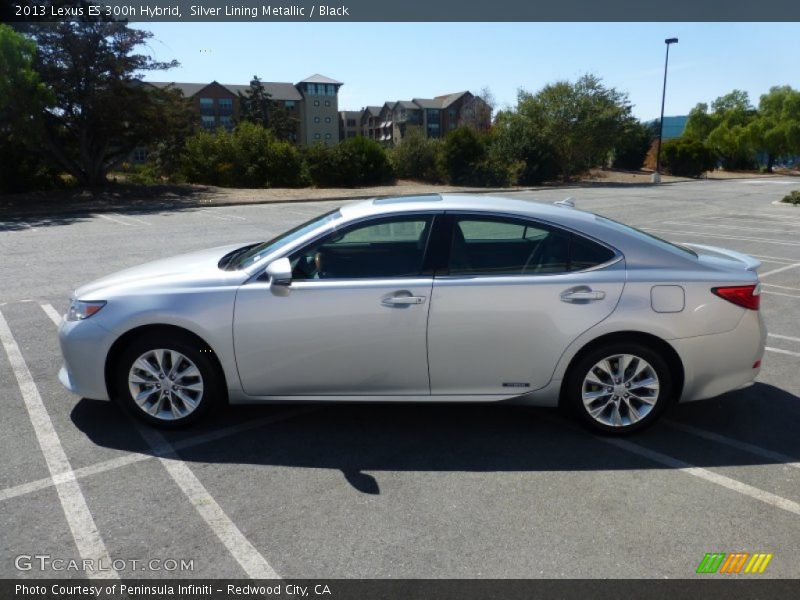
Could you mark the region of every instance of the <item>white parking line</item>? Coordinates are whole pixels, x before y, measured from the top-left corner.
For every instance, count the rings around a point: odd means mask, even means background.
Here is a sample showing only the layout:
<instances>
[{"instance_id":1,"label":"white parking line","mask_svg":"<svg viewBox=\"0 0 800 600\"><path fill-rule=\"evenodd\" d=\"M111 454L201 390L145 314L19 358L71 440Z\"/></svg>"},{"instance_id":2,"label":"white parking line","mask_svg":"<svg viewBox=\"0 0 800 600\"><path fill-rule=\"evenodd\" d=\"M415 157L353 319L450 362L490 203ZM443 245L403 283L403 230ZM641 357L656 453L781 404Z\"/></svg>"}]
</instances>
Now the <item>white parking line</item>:
<instances>
[{"instance_id":1,"label":"white parking line","mask_svg":"<svg viewBox=\"0 0 800 600\"><path fill-rule=\"evenodd\" d=\"M97 213L92 216L97 217L126 226L132 227L136 226L132 223L128 222L103 214Z\"/></svg>"},{"instance_id":2,"label":"white parking line","mask_svg":"<svg viewBox=\"0 0 800 600\"><path fill-rule=\"evenodd\" d=\"M778 261L782 261L786 263L792 263L797 262L798 258L778 257L770 256L751 253L748 253L749 255L757 258L766 259L772 259L772 262Z\"/></svg>"},{"instance_id":3,"label":"white parking line","mask_svg":"<svg viewBox=\"0 0 800 600\"><path fill-rule=\"evenodd\" d=\"M763 273L759 273L759 277L761 278L778 273L791 269L795 268L800 267L800 263L793 263L795 264L786 265L779 268L768 271Z\"/></svg>"},{"instance_id":4,"label":"white parking line","mask_svg":"<svg viewBox=\"0 0 800 600\"><path fill-rule=\"evenodd\" d=\"M202 484L186 463L182 461L163 435L156 431L136 423L135 426L152 450L163 448L169 449L159 459L167 471L204 520L251 579L275 579L279 577L262 555L242 533Z\"/></svg>"},{"instance_id":5,"label":"white parking line","mask_svg":"<svg viewBox=\"0 0 800 600\"><path fill-rule=\"evenodd\" d=\"M765 350L772 352L793 356L800 357L800 352L795 352L781 349L772 347L765 347Z\"/></svg>"},{"instance_id":6,"label":"white parking line","mask_svg":"<svg viewBox=\"0 0 800 600\"><path fill-rule=\"evenodd\" d=\"M800 298L800 295L796 295L779 292L771 291L762 289L761 294L773 295L794 298Z\"/></svg>"},{"instance_id":7,"label":"white parking line","mask_svg":"<svg viewBox=\"0 0 800 600\"><path fill-rule=\"evenodd\" d=\"M661 221L662 226L663 225L694 226L709 227L716 229L729 229L775 233L790 235L796 235L797 231L778 231L774 228L752 227L737 225L725 225L717 223L688 222L678 221ZM780 224L791 227L800 226L800 223L784 222Z\"/></svg>"},{"instance_id":8,"label":"white parking line","mask_svg":"<svg viewBox=\"0 0 800 600\"><path fill-rule=\"evenodd\" d=\"M244 221L248 220L244 217L228 214L218 214L215 212L208 209L197 209L197 212L201 212L207 214L212 217L220 220L224 220L228 221L233 220L240 220Z\"/></svg>"},{"instance_id":9,"label":"white parking line","mask_svg":"<svg viewBox=\"0 0 800 600\"><path fill-rule=\"evenodd\" d=\"M800 291L800 288L793 287L774 284L764 283L762 281L761 285L771 287L796 291Z\"/></svg>"},{"instance_id":10,"label":"white parking line","mask_svg":"<svg viewBox=\"0 0 800 600\"><path fill-rule=\"evenodd\" d=\"M796 515L800 517L800 504L772 493L709 470L699 467L626 440L616 438L596 437L598 440L614 446L692 476L726 488Z\"/></svg>"},{"instance_id":11,"label":"white parking line","mask_svg":"<svg viewBox=\"0 0 800 600\"><path fill-rule=\"evenodd\" d=\"M241 532L202 484L186 463L180 459L174 446L160 433L152 429L134 423L135 428L147 443L154 455L158 457L170 475L212 530L250 577L254 579L275 579L279 577L266 560ZM43 310L57 325L60 321L60 317L53 307L46 303L40 303ZM116 459L114 468L139 461L126 457L120 457L124 460Z\"/></svg>"},{"instance_id":12,"label":"white parking line","mask_svg":"<svg viewBox=\"0 0 800 600\"><path fill-rule=\"evenodd\" d=\"M766 238L752 237L734 236L705 232L668 230L657 228L651 228L643 227L642 230L677 235L695 237L710 237L746 241L751 241L790 246L800 246L800 242L796 242Z\"/></svg>"},{"instance_id":13,"label":"white parking line","mask_svg":"<svg viewBox=\"0 0 800 600\"><path fill-rule=\"evenodd\" d=\"M45 313L51 320L55 325L59 326L63 317L59 313L51 304L47 303L39 303L41 307Z\"/></svg>"},{"instance_id":14,"label":"white parking line","mask_svg":"<svg viewBox=\"0 0 800 600\"><path fill-rule=\"evenodd\" d=\"M72 468L20 350L4 317L0 314L0 338L15 377L36 436L51 476L56 483L56 491L74 540L81 558L87 561L86 575L91 578L119 578L117 571L111 567L111 559L94 521L78 482L73 477L63 476L72 472ZM101 565L108 566L101 570L95 569Z\"/></svg>"},{"instance_id":15,"label":"white parking line","mask_svg":"<svg viewBox=\"0 0 800 600\"><path fill-rule=\"evenodd\" d=\"M167 452L188 449L208 443L235 436L245 432L292 418L312 411L312 408L303 408L259 419L249 421L228 427L185 438L172 444L169 448L158 448L147 454L129 454L80 468L56 478L48 477L0 490L0 501L6 500L38 491L55 485L60 479L69 478L80 479L156 458Z\"/></svg>"},{"instance_id":16,"label":"white parking line","mask_svg":"<svg viewBox=\"0 0 800 600\"><path fill-rule=\"evenodd\" d=\"M122 215L118 213L110 213L123 220L130 220L135 222L146 226L150 226L150 223L139 218L128 215Z\"/></svg>"},{"instance_id":17,"label":"white parking line","mask_svg":"<svg viewBox=\"0 0 800 600\"><path fill-rule=\"evenodd\" d=\"M782 339L791 341L800 342L800 338L777 334L768 333L768 337L773 337L778 339Z\"/></svg>"},{"instance_id":18,"label":"white parking line","mask_svg":"<svg viewBox=\"0 0 800 600\"><path fill-rule=\"evenodd\" d=\"M664 423L668 426L702 438L733 447L774 461L777 463L800 469L800 463L796 458L777 452L770 450L745 442L724 436L720 434L695 427L676 422L669 419L664 419Z\"/></svg>"}]
</instances>

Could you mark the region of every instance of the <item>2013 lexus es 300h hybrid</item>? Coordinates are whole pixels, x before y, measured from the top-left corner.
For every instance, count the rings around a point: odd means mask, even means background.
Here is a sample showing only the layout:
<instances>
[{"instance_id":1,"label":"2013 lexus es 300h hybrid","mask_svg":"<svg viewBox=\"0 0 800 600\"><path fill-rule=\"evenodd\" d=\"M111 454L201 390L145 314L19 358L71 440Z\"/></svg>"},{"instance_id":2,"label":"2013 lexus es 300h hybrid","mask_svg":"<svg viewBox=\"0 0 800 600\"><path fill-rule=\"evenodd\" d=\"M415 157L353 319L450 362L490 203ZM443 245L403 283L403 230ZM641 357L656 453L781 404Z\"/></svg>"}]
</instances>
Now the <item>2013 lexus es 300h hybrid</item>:
<instances>
[{"instance_id":1,"label":"2013 lexus es 300h hybrid","mask_svg":"<svg viewBox=\"0 0 800 600\"><path fill-rule=\"evenodd\" d=\"M115 400L149 424L168 428L192 423L223 403L350 401L507 401L540 406L566 406L591 427L609 433L628 433L652 423L669 402L701 400L750 384L758 373L767 335L759 309L758 260L733 251L700 245L675 245L619 223L575 208L488 196L435 195L379 199L348 205L310 221L268 242L220 247L161 260L116 273L77 289L59 330L64 362L59 378L70 391L85 397Z\"/></svg>"}]
</instances>

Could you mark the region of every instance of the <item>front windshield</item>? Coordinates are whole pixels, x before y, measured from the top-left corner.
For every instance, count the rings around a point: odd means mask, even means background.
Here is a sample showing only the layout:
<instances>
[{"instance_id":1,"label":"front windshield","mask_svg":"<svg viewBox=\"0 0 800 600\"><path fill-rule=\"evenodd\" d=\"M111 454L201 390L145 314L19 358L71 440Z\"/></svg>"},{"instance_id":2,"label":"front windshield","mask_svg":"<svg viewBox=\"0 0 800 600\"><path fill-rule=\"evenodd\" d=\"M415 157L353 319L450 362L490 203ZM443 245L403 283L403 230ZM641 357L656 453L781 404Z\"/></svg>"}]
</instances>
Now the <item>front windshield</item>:
<instances>
[{"instance_id":1,"label":"front windshield","mask_svg":"<svg viewBox=\"0 0 800 600\"><path fill-rule=\"evenodd\" d=\"M288 231L269 241L246 247L244 252L235 256L223 267L227 270L239 270L254 264L280 247L301 237L317 228L340 218L342 213L337 209L306 222Z\"/></svg>"}]
</instances>

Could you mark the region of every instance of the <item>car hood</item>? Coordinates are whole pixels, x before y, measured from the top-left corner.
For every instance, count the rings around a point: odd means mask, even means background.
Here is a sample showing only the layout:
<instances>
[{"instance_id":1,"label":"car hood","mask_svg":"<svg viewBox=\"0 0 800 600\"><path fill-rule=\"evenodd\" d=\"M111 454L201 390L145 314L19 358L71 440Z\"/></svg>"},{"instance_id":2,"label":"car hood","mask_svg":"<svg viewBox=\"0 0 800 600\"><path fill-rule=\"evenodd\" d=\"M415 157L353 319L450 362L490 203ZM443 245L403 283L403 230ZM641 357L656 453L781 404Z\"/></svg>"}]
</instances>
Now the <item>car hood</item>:
<instances>
[{"instance_id":1,"label":"car hood","mask_svg":"<svg viewBox=\"0 0 800 600\"><path fill-rule=\"evenodd\" d=\"M223 282L242 277L241 272L227 272L218 268L218 261L230 252L247 244L237 243L193 252L154 261L120 271L101 278L75 289L74 297L81 300L102 299L110 293L142 287L199 286Z\"/></svg>"}]
</instances>

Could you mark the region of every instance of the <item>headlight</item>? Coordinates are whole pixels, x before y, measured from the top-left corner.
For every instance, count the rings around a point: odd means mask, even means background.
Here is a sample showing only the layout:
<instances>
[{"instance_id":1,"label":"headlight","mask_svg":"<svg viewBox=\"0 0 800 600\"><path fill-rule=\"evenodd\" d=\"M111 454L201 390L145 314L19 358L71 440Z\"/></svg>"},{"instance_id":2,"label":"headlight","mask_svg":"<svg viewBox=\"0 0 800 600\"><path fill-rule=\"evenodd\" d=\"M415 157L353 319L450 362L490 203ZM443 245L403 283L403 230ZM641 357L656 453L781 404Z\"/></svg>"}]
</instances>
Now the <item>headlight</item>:
<instances>
[{"instance_id":1,"label":"headlight","mask_svg":"<svg viewBox=\"0 0 800 600\"><path fill-rule=\"evenodd\" d=\"M67 321L77 321L87 319L102 309L106 305L106 301L87 301L73 300L69 308L66 318Z\"/></svg>"}]
</instances>

